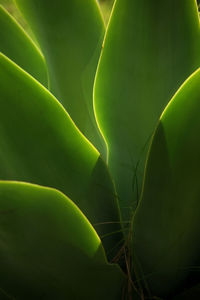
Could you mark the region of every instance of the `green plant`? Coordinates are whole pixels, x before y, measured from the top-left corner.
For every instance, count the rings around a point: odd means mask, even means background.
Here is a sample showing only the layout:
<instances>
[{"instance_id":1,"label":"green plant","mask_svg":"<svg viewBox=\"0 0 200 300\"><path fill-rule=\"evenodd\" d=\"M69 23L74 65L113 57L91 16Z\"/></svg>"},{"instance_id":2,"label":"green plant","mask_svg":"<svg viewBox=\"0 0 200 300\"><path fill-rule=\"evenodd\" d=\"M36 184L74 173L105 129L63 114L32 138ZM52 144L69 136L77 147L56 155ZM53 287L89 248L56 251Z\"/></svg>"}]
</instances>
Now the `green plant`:
<instances>
[{"instance_id":1,"label":"green plant","mask_svg":"<svg viewBox=\"0 0 200 300\"><path fill-rule=\"evenodd\" d=\"M15 0L37 39L38 47L9 14L0 6L0 226L0 299L139 299L192 299L199 298L199 191L200 142L199 137L200 123L199 119L200 71L200 27L196 0L178 0L157 1L139 0L116 0L107 29L103 22L97 0L54 1L40 0Z\"/></svg>"},{"instance_id":2,"label":"green plant","mask_svg":"<svg viewBox=\"0 0 200 300\"><path fill-rule=\"evenodd\" d=\"M103 16L105 23L106 24L108 23L110 15L114 2L114 0L100 0L98 1L100 4Z\"/></svg>"}]
</instances>

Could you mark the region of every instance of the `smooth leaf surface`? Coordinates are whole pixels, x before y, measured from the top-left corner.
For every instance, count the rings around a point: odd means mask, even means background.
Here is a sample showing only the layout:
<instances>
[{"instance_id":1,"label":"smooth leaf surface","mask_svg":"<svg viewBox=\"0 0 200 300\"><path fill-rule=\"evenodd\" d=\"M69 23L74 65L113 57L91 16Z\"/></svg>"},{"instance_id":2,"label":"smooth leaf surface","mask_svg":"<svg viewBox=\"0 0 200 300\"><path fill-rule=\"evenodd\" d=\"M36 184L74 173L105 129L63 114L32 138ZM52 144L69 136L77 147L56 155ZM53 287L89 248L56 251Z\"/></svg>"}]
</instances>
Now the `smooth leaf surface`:
<instances>
[{"instance_id":1,"label":"smooth leaf surface","mask_svg":"<svg viewBox=\"0 0 200 300\"><path fill-rule=\"evenodd\" d=\"M199 223L200 215L200 204L199 200L200 194L199 176L200 164L199 156L200 150L200 120L199 116L200 106L200 69L189 78L175 95L161 117L153 139L147 163L142 196L133 221L133 250L135 262L134 265L138 263L139 267L140 278L146 280L151 290L158 295L172 294L178 289L182 287L186 288L192 278L199 278L200 274L200 239L199 241L200 231Z\"/></svg>"},{"instance_id":2,"label":"smooth leaf surface","mask_svg":"<svg viewBox=\"0 0 200 300\"><path fill-rule=\"evenodd\" d=\"M86 218L70 199L56 190L28 184L16 182L0 182L0 260L1 270L0 274L1 290L16 299L24 300L31 299L81 299L114 299L120 299L121 291L125 278L117 265L109 265L106 261L102 245L98 236Z\"/></svg>"},{"instance_id":3,"label":"smooth leaf surface","mask_svg":"<svg viewBox=\"0 0 200 300\"><path fill-rule=\"evenodd\" d=\"M97 226L97 230L100 235L106 234L120 230L120 225L112 222L119 222L118 208L116 200L114 188L106 166L96 149L92 146L80 132L74 124L64 109L56 99L41 85L21 69L2 54L0 56L0 118L1 122L0 131L0 138L1 142L0 153L0 180L17 180L40 184L46 186L57 188L71 198L85 214L92 224L110 222L110 224L105 224ZM104 239L104 246L109 249L113 248L121 235L119 234L113 234Z\"/></svg>"},{"instance_id":4,"label":"smooth leaf surface","mask_svg":"<svg viewBox=\"0 0 200 300\"><path fill-rule=\"evenodd\" d=\"M46 66L44 58L38 48L22 28L6 10L0 5L0 51L7 56L22 68L30 74L46 87L48 85L47 72Z\"/></svg>"},{"instance_id":5,"label":"smooth leaf surface","mask_svg":"<svg viewBox=\"0 0 200 300\"><path fill-rule=\"evenodd\" d=\"M80 130L94 145L105 157L105 145L97 126L93 110L93 83L100 52L105 29L96 0L76 0L70 1L62 0L56 1L42 0L15 0L30 25L38 40L46 59L49 70L50 82L50 90L64 106Z\"/></svg>"},{"instance_id":6,"label":"smooth leaf surface","mask_svg":"<svg viewBox=\"0 0 200 300\"><path fill-rule=\"evenodd\" d=\"M140 194L144 168L144 163L151 135L162 112L168 102L185 79L200 66L200 39L199 22L196 1L180 0L157 1L141 0L116 0L114 10L108 28L97 74L95 88L95 108L99 125L108 145L108 163L115 181L119 196L121 209L125 218L137 204Z\"/></svg>"},{"instance_id":7,"label":"smooth leaf surface","mask_svg":"<svg viewBox=\"0 0 200 300\"><path fill-rule=\"evenodd\" d=\"M109 20L113 5L114 1L115 0L100 0L97 2L99 2L102 13L104 20L104 21L107 27L107 25Z\"/></svg>"}]
</instances>

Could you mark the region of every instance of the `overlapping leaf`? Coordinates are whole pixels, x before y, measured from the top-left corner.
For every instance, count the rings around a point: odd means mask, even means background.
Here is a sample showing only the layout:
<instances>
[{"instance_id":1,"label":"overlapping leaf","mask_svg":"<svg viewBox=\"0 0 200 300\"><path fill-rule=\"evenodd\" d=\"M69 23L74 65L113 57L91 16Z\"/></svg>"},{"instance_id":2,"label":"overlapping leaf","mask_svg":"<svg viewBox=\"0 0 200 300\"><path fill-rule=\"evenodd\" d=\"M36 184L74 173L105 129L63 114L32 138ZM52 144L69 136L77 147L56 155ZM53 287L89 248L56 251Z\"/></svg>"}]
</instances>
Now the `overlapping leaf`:
<instances>
[{"instance_id":1,"label":"overlapping leaf","mask_svg":"<svg viewBox=\"0 0 200 300\"><path fill-rule=\"evenodd\" d=\"M22 11L35 34L39 42L46 59L48 65L50 78L50 90L64 106L80 130L97 148L105 156L105 146L98 129L93 110L93 83L102 43L104 32L104 25L99 10L99 8L95 0L76 0L70 1L62 0L56 1L42 0L15 0Z\"/></svg>"},{"instance_id":2,"label":"overlapping leaf","mask_svg":"<svg viewBox=\"0 0 200 300\"><path fill-rule=\"evenodd\" d=\"M145 159L149 141L159 117L168 102L178 88L187 77L200 66L200 29L196 1L180 0L157 1L141 0L116 0L114 9L105 40L104 47L97 74L95 88L95 105L97 118L104 136L107 142L109 151L108 163L115 181L120 200L120 205L123 212L124 218L128 215L139 199Z\"/></svg>"},{"instance_id":3,"label":"overlapping leaf","mask_svg":"<svg viewBox=\"0 0 200 300\"><path fill-rule=\"evenodd\" d=\"M61 193L55 190L38 186L16 182L0 182L0 263L1 267L0 278L0 292L5 299L18 299L22 300L33 299L47 299L45 300L56 299L111 299L115 300L120 298L122 288L125 278L117 265L109 265L106 261L102 245L96 233L88 221L78 208L65 196Z\"/></svg>"},{"instance_id":4,"label":"overlapping leaf","mask_svg":"<svg viewBox=\"0 0 200 300\"><path fill-rule=\"evenodd\" d=\"M0 118L1 122L0 131L0 138L1 142L0 153L0 180L19 180L43 185L56 188L63 192L73 200L93 224L98 223L110 222L110 224L98 225L97 230L100 235L107 234L120 230L118 211L114 188L106 166L96 150L86 139L76 127L64 109L54 97L42 86L30 76L21 69L2 54L0 56ZM112 249L115 244L115 239L121 235L114 234L107 237L104 241L106 248Z\"/></svg>"},{"instance_id":5,"label":"overlapping leaf","mask_svg":"<svg viewBox=\"0 0 200 300\"><path fill-rule=\"evenodd\" d=\"M114 0L100 0L97 2L99 2L103 17L104 17L104 21L107 26L110 17L111 11L113 6Z\"/></svg>"},{"instance_id":6,"label":"overlapping leaf","mask_svg":"<svg viewBox=\"0 0 200 300\"><path fill-rule=\"evenodd\" d=\"M151 290L158 295L169 295L173 293L181 287L186 287L194 278L200 276L200 243L199 239L200 233L199 221L200 217L200 189L199 180L200 160L199 156L200 150L200 120L199 116L200 106L200 69L190 77L176 94L162 115L155 133L152 143L147 164L142 196L133 221L133 249L135 261L135 266L138 265L140 279L144 279L148 283Z\"/></svg>"},{"instance_id":7,"label":"overlapping leaf","mask_svg":"<svg viewBox=\"0 0 200 300\"><path fill-rule=\"evenodd\" d=\"M2 52L34 77L46 87L48 85L46 65L44 59L44 58L37 47L24 31L21 27L7 11L0 5L0 51Z\"/></svg>"}]
</instances>

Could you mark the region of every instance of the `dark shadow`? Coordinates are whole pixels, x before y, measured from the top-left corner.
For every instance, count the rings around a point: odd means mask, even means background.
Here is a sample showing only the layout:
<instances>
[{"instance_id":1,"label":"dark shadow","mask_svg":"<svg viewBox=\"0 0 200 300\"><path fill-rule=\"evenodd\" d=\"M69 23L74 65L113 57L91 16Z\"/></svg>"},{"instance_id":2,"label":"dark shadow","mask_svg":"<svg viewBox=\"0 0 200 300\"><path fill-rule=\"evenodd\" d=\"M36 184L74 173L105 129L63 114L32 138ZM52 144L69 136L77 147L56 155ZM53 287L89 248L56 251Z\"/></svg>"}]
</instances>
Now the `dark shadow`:
<instances>
[{"instance_id":1,"label":"dark shadow","mask_svg":"<svg viewBox=\"0 0 200 300\"><path fill-rule=\"evenodd\" d=\"M165 299L171 299L176 294L193 285L200 280L200 269L190 267L199 265L198 253L200 252L200 248L198 245L190 247L190 242L194 241L197 233L190 232L195 237L190 237L187 232L186 222L183 215L188 211L183 209L184 203L184 195L181 189L183 189L180 177L177 184L175 175L180 174L176 171L177 165L172 165L169 154L164 128L160 121L153 139L150 152L148 156L143 187L142 194L134 219L133 226L133 245L134 267L135 280L138 285L143 287L146 291L147 296L155 295Z\"/></svg>"},{"instance_id":2,"label":"dark shadow","mask_svg":"<svg viewBox=\"0 0 200 300\"><path fill-rule=\"evenodd\" d=\"M92 208L92 212L95 217L94 220L93 225L96 230L100 236L104 247L106 251L109 260L112 260L117 254L123 243L123 237L122 228L120 222L119 212L116 193L115 194L114 186L112 181L107 167L100 156L92 172L88 190L88 199L93 199L93 204L89 204Z\"/></svg>"}]
</instances>

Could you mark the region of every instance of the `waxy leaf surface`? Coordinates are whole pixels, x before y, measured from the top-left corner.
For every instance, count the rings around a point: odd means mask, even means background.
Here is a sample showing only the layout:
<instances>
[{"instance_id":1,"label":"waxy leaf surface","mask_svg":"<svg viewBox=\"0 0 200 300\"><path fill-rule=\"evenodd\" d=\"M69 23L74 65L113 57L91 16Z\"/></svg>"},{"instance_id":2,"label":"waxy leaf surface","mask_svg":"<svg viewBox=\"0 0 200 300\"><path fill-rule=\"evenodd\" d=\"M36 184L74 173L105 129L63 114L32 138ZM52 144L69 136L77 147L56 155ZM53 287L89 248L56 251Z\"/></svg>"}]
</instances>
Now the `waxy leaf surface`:
<instances>
[{"instance_id":1,"label":"waxy leaf surface","mask_svg":"<svg viewBox=\"0 0 200 300\"><path fill-rule=\"evenodd\" d=\"M0 51L12 60L22 68L29 73L41 83L45 86L48 85L46 65L43 57L41 53L37 47L31 39L25 32L22 28L8 12L0 5Z\"/></svg>"},{"instance_id":2,"label":"waxy leaf surface","mask_svg":"<svg viewBox=\"0 0 200 300\"><path fill-rule=\"evenodd\" d=\"M144 169L144 163L150 139L160 116L166 105L185 79L200 66L200 30L196 1L180 0L157 1L141 0L116 0L114 10L108 28L97 74L95 88L95 107L97 119L108 146L108 163L115 181L124 218L130 214L131 209L136 206L140 195Z\"/></svg>"},{"instance_id":3,"label":"waxy leaf surface","mask_svg":"<svg viewBox=\"0 0 200 300\"><path fill-rule=\"evenodd\" d=\"M14 299L26 300L29 299L42 299L51 300L60 299L109 299L120 299L121 290L125 278L120 270L118 266L108 264L105 258L103 247L98 236L86 218L71 200L61 193L56 190L28 184L16 182L0 182L0 263L1 267L0 278L0 292L9 295Z\"/></svg>"},{"instance_id":4,"label":"waxy leaf surface","mask_svg":"<svg viewBox=\"0 0 200 300\"><path fill-rule=\"evenodd\" d=\"M45 88L2 54L0 56L0 118L1 122L0 131L0 180L17 180L40 184L46 186L57 188L71 198L78 206L92 223L98 223L111 222L111 224L98 226L97 230L100 235L109 233L120 229L120 225L112 222L119 222L118 209L114 189L106 166L96 149L92 146L80 132L59 102ZM108 248L111 249L115 244L115 239L121 235L113 234L104 239L104 245L112 241Z\"/></svg>"},{"instance_id":5,"label":"waxy leaf surface","mask_svg":"<svg viewBox=\"0 0 200 300\"><path fill-rule=\"evenodd\" d=\"M199 266L200 264L200 229L199 225L200 215L200 190L199 179L200 161L199 157L200 149L200 120L199 116L200 106L200 70L198 70L188 79L175 95L165 110L161 117L152 142L147 162L142 196L133 221L133 243L134 265L138 265L139 273L139 278L146 280L154 294L163 296L167 294L170 295L181 288L186 288L188 283L192 282L194 275L197 279L200 274Z\"/></svg>"},{"instance_id":6,"label":"waxy leaf surface","mask_svg":"<svg viewBox=\"0 0 200 300\"><path fill-rule=\"evenodd\" d=\"M96 0L76 0L70 1L62 0L56 1L42 0L15 0L24 15L36 36L46 59L49 70L50 84L50 90L64 106L73 120L81 131L105 157L105 145L98 128L96 122L93 109L93 84L105 29L98 5Z\"/></svg>"}]
</instances>

